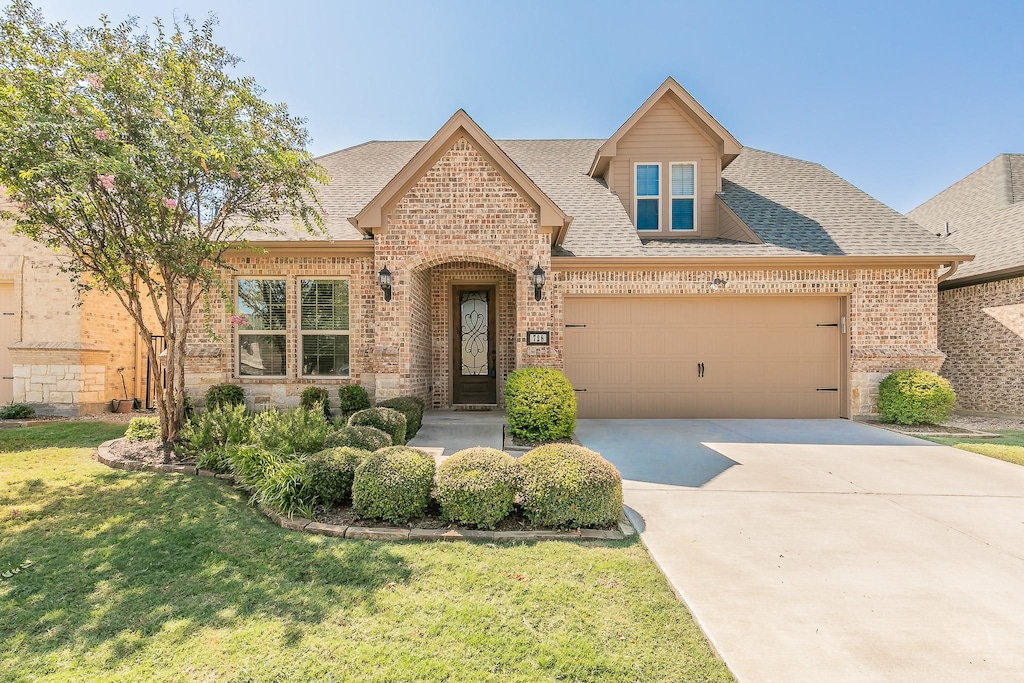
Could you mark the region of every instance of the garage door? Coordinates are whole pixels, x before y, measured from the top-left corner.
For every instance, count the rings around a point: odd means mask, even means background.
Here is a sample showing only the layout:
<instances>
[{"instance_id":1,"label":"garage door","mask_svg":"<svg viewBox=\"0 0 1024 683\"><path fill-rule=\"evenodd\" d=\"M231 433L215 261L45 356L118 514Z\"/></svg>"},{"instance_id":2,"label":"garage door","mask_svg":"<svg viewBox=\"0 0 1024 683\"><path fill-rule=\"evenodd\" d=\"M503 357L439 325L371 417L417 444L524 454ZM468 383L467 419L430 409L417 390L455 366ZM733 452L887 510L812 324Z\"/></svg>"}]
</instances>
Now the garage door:
<instances>
[{"instance_id":1,"label":"garage door","mask_svg":"<svg viewBox=\"0 0 1024 683\"><path fill-rule=\"evenodd\" d=\"M11 402L13 398L13 371L10 353L7 347L18 340L18 312L15 307L14 284L10 282L0 282L0 404L6 404Z\"/></svg>"},{"instance_id":2,"label":"garage door","mask_svg":"<svg viewBox=\"0 0 1024 683\"><path fill-rule=\"evenodd\" d=\"M580 417L631 418L827 418L840 416L840 370L841 352L840 299L833 297L567 297L565 307L565 373L577 392Z\"/></svg>"}]
</instances>

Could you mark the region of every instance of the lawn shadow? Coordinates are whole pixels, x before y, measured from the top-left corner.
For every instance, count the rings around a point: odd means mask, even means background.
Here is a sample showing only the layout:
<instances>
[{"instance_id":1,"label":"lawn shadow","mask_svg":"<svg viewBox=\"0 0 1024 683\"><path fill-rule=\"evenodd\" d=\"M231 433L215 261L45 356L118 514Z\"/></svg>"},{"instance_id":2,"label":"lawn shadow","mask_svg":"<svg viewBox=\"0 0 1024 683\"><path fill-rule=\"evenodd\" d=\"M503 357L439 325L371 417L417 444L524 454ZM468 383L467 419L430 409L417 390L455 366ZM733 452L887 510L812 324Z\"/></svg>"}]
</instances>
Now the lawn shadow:
<instances>
[{"instance_id":1,"label":"lawn shadow","mask_svg":"<svg viewBox=\"0 0 1024 683\"><path fill-rule=\"evenodd\" d=\"M304 629L344 610L374 612L378 591L411 578L409 566L385 544L331 539L280 529L244 502L244 495L212 480L160 474L111 472L97 475L82 483L56 486L37 480L22 483L12 498L9 491L0 502L16 509L0 519L0 556L13 565L28 559L35 564L0 589L0 653L36 658L67 648L78 654L104 646L111 665L158 637L167 638L165 627L171 627L174 639L184 639L204 628L229 627L256 615L281 623L285 642L300 641Z\"/></svg>"}]
</instances>

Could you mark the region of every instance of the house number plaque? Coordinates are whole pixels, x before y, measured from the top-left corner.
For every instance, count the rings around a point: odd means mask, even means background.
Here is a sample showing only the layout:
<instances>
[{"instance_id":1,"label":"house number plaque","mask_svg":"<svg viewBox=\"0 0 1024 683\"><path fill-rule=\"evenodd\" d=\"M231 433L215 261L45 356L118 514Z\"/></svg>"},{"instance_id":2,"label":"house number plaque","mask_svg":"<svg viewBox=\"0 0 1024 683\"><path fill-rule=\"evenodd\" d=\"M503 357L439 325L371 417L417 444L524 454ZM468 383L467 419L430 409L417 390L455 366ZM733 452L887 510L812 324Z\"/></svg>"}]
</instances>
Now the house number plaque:
<instances>
[{"instance_id":1,"label":"house number plaque","mask_svg":"<svg viewBox=\"0 0 1024 683\"><path fill-rule=\"evenodd\" d=\"M527 345L534 346L548 346L550 343L550 331L527 331Z\"/></svg>"}]
</instances>

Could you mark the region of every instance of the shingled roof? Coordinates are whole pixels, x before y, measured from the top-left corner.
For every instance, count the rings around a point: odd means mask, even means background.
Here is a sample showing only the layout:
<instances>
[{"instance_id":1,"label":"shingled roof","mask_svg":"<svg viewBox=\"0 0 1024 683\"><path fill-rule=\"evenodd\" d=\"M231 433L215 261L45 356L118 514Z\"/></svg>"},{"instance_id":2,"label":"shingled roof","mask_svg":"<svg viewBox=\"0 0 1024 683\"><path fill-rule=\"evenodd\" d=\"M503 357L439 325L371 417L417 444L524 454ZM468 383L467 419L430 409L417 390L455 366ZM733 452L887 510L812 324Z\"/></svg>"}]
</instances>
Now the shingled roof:
<instances>
[{"instance_id":1,"label":"shingled roof","mask_svg":"<svg viewBox=\"0 0 1024 683\"><path fill-rule=\"evenodd\" d=\"M673 257L902 256L957 256L962 252L819 165L746 147L723 173L723 201L764 241L762 245L721 239L701 240L640 240L619 198L600 180L587 175L593 159L604 139L568 139L564 140L497 140L499 146L563 212L573 217L567 236L553 255L585 257ZM359 240L364 238L347 219L357 214L397 174L425 143L417 141L373 141L320 157L330 180L319 192L326 212L326 236L296 230L287 219L275 226L282 232L272 240Z\"/></svg>"},{"instance_id":2,"label":"shingled roof","mask_svg":"<svg viewBox=\"0 0 1024 683\"><path fill-rule=\"evenodd\" d=\"M943 239L962 250L977 256L973 262L963 264L947 282L951 284L963 284L1024 271L1024 154L1002 154L908 213L908 217L936 234L945 235L948 223L949 235Z\"/></svg>"}]
</instances>

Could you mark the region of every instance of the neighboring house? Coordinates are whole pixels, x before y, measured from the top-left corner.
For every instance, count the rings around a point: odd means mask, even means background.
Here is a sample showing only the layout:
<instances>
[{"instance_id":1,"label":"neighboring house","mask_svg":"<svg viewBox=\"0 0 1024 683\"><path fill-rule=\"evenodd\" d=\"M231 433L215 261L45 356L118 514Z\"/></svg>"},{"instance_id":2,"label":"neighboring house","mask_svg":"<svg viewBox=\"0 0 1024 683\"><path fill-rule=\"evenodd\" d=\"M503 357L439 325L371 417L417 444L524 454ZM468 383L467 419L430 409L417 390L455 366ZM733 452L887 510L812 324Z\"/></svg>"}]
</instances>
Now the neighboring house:
<instances>
[{"instance_id":1,"label":"neighboring house","mask_svg":"<svg viewBox=\"0 0 1024 683\"><path fill-rule=\"evenodd\" d=\"M947 356L940 372L952 382L957 394L957 406L960 411L1017 415L1024 415L1024 154L1002 154L909 213L909 217L963 251L976 255L975 261L964 264L939 285L939 347Z\"/></svg>"},{"instance_id":2,"label":"neighboring house","mask_svg":"<svg viewBox=\"0 0 1024 683\"><path fill-rule=\"evenodd\" d=\"M670 78L607 140L494 140L460 110L427 142L370 142L320 158L331 180L320 192L327 214L326 235L308 235L282 220L275 235L255 235L262 249L234 253L223 281L232 305L214 308L208 330L196 330L188 345L188 383L196 398L212 383L229 381L243 386L250 406L295 405L304 387L360 383L379 398L410 394L422 397L433 407L501 405L506 375L517 368L539 365L563 368L576 389L582 417L854 417L872 414L880 378L895 368L939 369L943 358L935 340L938 272L970 257L816 164L744 147Z\"/></svg>"}]
</instances>

